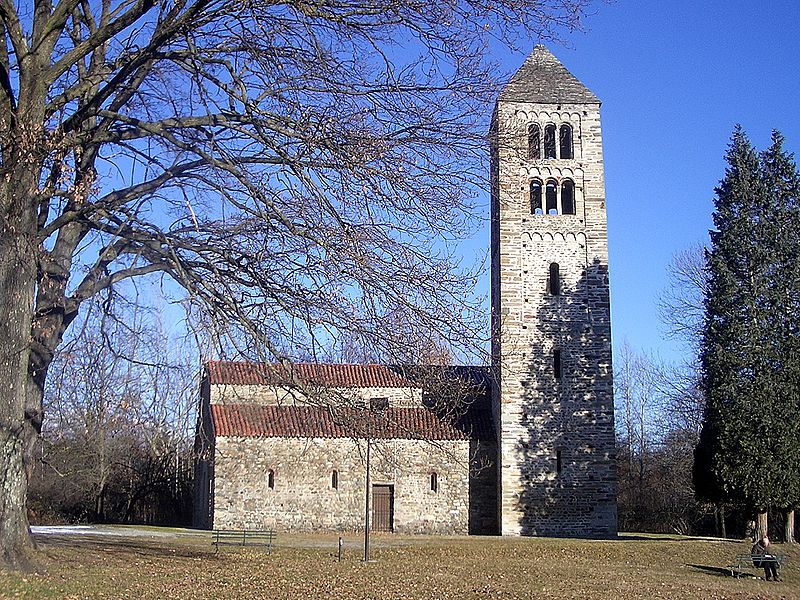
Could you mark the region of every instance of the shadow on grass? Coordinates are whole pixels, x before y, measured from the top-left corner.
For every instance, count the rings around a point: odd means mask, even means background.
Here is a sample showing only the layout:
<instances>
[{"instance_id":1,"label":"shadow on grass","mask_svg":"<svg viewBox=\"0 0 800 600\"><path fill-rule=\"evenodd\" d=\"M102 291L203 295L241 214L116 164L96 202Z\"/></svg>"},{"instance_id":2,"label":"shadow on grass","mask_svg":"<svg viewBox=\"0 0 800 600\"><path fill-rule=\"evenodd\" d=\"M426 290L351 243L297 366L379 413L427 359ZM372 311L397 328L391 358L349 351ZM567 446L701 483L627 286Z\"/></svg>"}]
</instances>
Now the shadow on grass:
<instances>
[{"instance_id":1,"label":"shadow on grass","mask_svg":"<svg viewBox=\"0 0 800 600\"><path fill-rule=\"evenodd\" d=\"M685 538L664 536L654 537L653 535L641 534L621 533L615 538L611 538L620 541L649 541L653 542L676 541L685 541Z\"/></svg>"},{"instance_id":2,"label":"shadow on grass","mask_svg":"<svg viewBox=\"0 0 800 600\"><path fill-rule=\"evenodd\" d=\"M112 536L100 536L49 535L45 536L33 536L40 550L45 550L49 548L60 547L78 548L89 551L120 554L129 553L153 557L212 558L216 556L213 549L198 545L193 547L182 544L159 543L151 540L137 540Z\"/></svg>"},{"instance_id":3,"label":"shadow on grass","mask_svg":"<svg viewBox=\"0 0 800 600\"><path fill-rule=\"evenodd\" d=\"M719 576L730 577L734 576L738 578L749 578L758 579L750 573L733 571L729 568L725 568L713 566L687 564L687 566L703 572L713 574Z\"/></svg>"},{"instance_id":4,"label":"shadow on grass","mask_svg":"<svg viewBox=\"0 0 800 600\"><path fill-rule=\"evenodd\" d=\"M737 539L717 538L709 538L689 536L671 536L667 534L633 533L619 533L616 538L611 538L622 541L640 541L663 542L684 542L694 540L700 540L704 541L711 540L718 542L736 544L740 544L742 540Z\"/></svg>"}]
</instances>

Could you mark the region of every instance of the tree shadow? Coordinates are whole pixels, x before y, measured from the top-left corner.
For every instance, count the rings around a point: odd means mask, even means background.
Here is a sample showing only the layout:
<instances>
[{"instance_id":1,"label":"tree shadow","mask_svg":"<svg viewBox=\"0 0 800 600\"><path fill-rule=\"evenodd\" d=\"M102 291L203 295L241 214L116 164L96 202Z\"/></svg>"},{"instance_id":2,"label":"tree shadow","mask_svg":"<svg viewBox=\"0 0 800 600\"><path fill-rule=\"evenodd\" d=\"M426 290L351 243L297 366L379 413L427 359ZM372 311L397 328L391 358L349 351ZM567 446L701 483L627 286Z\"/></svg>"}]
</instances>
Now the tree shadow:
<instances>
[{"instance_id":1,"label":"tree shadow","mask_svg":"<svg viewBox=\"0 0 800 600\"><path fill-rule=\"evenodd\" d=\"M626 533L622 534L618 534L615 539L619 541L638 541L661 542L680 542L687 541L685 537L680 537L662 536L654 537L654 535L630 533Z\"/></svg>"},{"instance_id":2,"label":"tree shadow","mask_svg":"<svg viewBox=\"0 0 800 600\"><path fill-rule=\"evenodd\" d=\"M523 431L511 448L509 438L504 442L519 470L520 491L515 499L504 498L504 512L510 508L522 535L594 538L615 538L617 533L615 444L608 267L597 259L587 264L586 240L571 241L568 233L563 244L548 237L523 244L525 283L519 327L519 348L503 350L513 361L506 373L521 373L520 380L501 382L521 398L518 415L508 414L511 423L503 425L504 430ZM548 263L558 260L563 274L559 292L553 293L548 277L553 270Z\"/></svg>"},{"instance_id":3,"label":"tree shadow","mask_svg":"<svg viewBox=\"0 0 800 600\"><path fill-rule=\"evenodd\" d=\"M74 548L88 551L118 554L133 554L152 557L207 558L214 555L214 551L209 541L208 547L199 543L187 546L185 542L175 543L167 541L161 541L114 536L70 535L34 535L34 539L39 549L46 552L49 548Z\"/></svg>"},{"instance_id":4,"label":"tree shadow","mask_svg":"<svg viewBox=\"0 0 800 600\"><path fill-rule=\"evenodd\" d=\"M703 572L719 576L729 577L734 576L738 578L740 577L758 579L752 573L735 571L727 568L712 566L689 564L687 562L687 566L700 571Z\"/></svg>"}]
</instances>

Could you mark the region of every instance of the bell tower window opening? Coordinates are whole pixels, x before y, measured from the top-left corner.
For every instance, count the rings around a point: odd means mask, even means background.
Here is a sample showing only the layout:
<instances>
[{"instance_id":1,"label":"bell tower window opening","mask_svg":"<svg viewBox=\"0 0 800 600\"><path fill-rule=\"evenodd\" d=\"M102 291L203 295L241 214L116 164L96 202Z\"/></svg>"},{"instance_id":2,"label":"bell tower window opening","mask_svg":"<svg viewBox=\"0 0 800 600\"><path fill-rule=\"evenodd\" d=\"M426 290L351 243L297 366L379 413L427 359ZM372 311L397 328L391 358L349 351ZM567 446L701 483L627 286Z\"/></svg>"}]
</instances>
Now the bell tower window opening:
<instances>
[{"instance_id":1,"label":"bell tower window opening","mask_svg":"<svg viewBox=\"0 0 800 600\"><path fill-rule=\"evenodd\" d=\"M575 196L575 186L573 181L569 180L564 180L562 184L561 195L562 214L569 215L576 215Z\"/></svg>"},{"instance_id":2,"label":"bell tower window opening","mask_svg":"<svg viewBox=\"0 0 800 600\"><path fill-rule=\"evenodd\" d=\"M528 158L530 159L537 160L541 158L541 130L539 124L531 124L528 128Z\"/></svg>"},{"instance_id":3,"label":"bell tower window opening","mask_svg":"<svg viewBox=\"0 0 800 600\"><path fill-rule=\"evenodd\" d=\"M437 493L438 491L439 486L438 481L438 475L435 471L430 474L430 488L431 492Z\"/></svg>"},{"instance_id":4,"label":"bell tower window opening","mask_svg":"<svg viewBox=\"0 0 800 600\"><path fill-rule=\"evenodd\" d=\"M557 191L557 184L555 180L548 180L547 183L545 193L545 198L546 202L545 213L549 215L554 215L558 214Z\"/></svg>"},{"instance_id":5,"label":"bell tower window opening","mask_svg":"<svg viewBox=\"0 0 800 600\"><path fill-rule=\"evenodd\" d=\"M560 295L560 271L559 264L554 262L550 264L549 268L548 289L549 293L554 296Z\"/></svg>"},{"instance_id":6,"label":"bell tower window opening","mask_svg":"<svg viewBox=\"0 0 800 600\"><path fill-rule=\"evenodd\" d=\"M560 150L559 154L561 159L570 159L574 158L573 151L573 138L572 127L568 124L562 124L559 131L559 142Z\"/></svg>"},{"instance_id":7,"label":"bell tower window opening","mask_svg":"<svg viewBox=\"0 0 800 600\"><path fill-rule=\"evenodd\" d=\"M556 128L555 124L549 124L545 126L544 133L544 159L556 159Z\"/></svg>"},{"instance_id":8,"label":"bell tower window opening","mask_svg":"<svg viewBox=\"0 0 800 600\"><path fill-rule=\"evenodd\" d=\"M533 180L530 184L530 208L531 214L541 215L544 214L542 203L542 182L538 180Z\"/></svg>"}]
</instances>

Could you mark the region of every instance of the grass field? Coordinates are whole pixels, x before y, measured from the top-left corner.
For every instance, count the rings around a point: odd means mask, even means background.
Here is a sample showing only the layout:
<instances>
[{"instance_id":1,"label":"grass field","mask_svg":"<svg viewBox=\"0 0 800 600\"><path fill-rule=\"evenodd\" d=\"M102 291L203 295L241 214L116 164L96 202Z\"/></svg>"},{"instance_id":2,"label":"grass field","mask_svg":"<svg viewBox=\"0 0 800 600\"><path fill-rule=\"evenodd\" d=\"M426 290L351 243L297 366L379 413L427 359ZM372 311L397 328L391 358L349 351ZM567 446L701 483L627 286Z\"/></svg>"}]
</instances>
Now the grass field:
<instances>
[{"instance_id":1,"label":"grass field","mask_svg":"<svg viewBox=\"0 0 800 600\"><path fill-rule=\"evenodd\" d=\"M343 562L336 561L336 536L281 536L272 555L256 549L223 548L216 556L206 535L176 535L114 536L48 536L40 541L43 574L31 575L0 574L0 598L106 598L291 599L312 600L317 598L366 599L446 599L469 598L626 600L631 599L800 599L800 548L777 545L777 551L789 554L789 563L782 571L783 582L770 582L753 578L732 579L725 567L737 553L750 550L745 542L663 536L625 536L615 541L374 536L371 563L363 564L359 536L347 536Z\"/></svg>"}]
</instances>

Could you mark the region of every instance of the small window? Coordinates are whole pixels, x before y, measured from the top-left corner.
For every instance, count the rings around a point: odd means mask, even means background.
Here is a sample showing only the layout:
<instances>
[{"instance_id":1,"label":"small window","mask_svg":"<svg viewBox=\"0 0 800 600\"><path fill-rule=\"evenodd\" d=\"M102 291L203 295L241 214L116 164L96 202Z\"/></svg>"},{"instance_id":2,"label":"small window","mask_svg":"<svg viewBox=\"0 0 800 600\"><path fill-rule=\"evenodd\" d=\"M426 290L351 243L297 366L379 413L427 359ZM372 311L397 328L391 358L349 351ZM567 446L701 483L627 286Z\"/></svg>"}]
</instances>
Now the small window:
<instances>
[{"instance_id":1,"label":"small window","mask_svg":"<svg viewBox=\"0 0 800 600\"><path fill-rule=\"evenodd\" d=\"M560 158L563 159L573 159L573 142L572 127L568 124L562 124L560 128L559 142Z\"/></svg>"},{"instance_id":2,"label":"small window","mask_svg":"<svg viewBox=\"0 0 800 600\"><path fill-rule=\"evenodd\" d=\"M275 477L274 470L270 469L267 474L267 484L269 489L274 489L275 485Z\"/></svg>"},{"instance_id":3,"label":"small window","mask_svg":"<svg viewBox=\"0 0 800 600\"><path fill-rule=\"evenodd\" d=\"M560 380L562 375L561 350L556 348L553 353L553 366L554 376L556 380Z\"/></svg>"},{"instance_id":4,"label":"small window","mask_svg":"<svg viewBox=\"0 0 800 600\"><path fill-rule=\"evenodd\" d=\"M561 194L562 214L569 215L573 215L576 213L575 206L575 189L574 182L568 179L563 181L562 185Z\"/></svg>"},{"instance_id":5,"label":"small window","mask_svg":"<svg viewBox=\"0 0 800 600\"><path fill-rule=\"evenodd\" d=\"M556 472L557 474L561 474L563 469L562 450L557 448L556 453Z\"/></svg>"},{"instance_id":6,"label":"small window","mask_svg":"<svg viewBox=\"0 0 800 600\"><path fill-rule=\"evenodd\" d=\"M387 409L389 405L388 397L379 397L375 398L370 398L370 409L374 411L383 411Z\"/></svg>"},{"instance_id":7,"label":"small window","mask_svg":"<svg viewBox=\"0 0 800 600\"><path fill-rule=\"evenodd\" d=\"M539 124L531 124L528 128L528 158L531 159L537 160L541 158L541 132Z\"/></svg>"},{"instance_id":8,"label":"small window","mask_svg":"<svg viewBox=\"0 0 800 600\"><path fill-rule=\"evenodd\" d=\"M549 269L549 276L548 285L549 291L551 295L556 296L560 295L560 271L559 264L554 262L550 264Z\"/></svg>"},{"instance_id":9,"label":"small window","mask_svg":"<svg viewBox=\"0 0 800 600\"><path fill-rule=\"evenodd\" d=\"M430 490L433 492L438 492L438 475L435 471L430 474Z\"/></svg>"},{"instance_id":10,"label":"small window","mask_svg":"<svg viewBox=\"0 0 800 600\"><path fill-rule=\"evenodd\" d=\"M545 126L544 135L544 158L549 159L556 159L556 126L553 124L549 124Z\"/></svg>"},{"instance_id":11,"label":"small window","mask_svg":"<svg viewBox=\"0 0 800 600\"><path fill-rule=\"evenodd\" d=\"M331 474L331 488L334 490L338 490L339 484L339 475L338 470L334 469Z\"/></svg>"},{"instance_id":12,"label":"small window","mask_svg":"<svg viewBox=\"0 0 800 600\"><path fill-rule=\"evenodd\" d=\"M555 180L548 180L546 187L546 214L550 215L554 215L558 214L557 203L557 185Z\"/></svg>"},{"instance_id":13,"label":"small window","mask_svg":"<svg viewBox=\"0 0 800 600\"><path fill-rule=\"evenodd\" d=\"M542 183L538 180L533 180L530 184L530 206L531 214L535 214L539 215L543 214L542 199Z\"/></svg>"}]
</instances>

